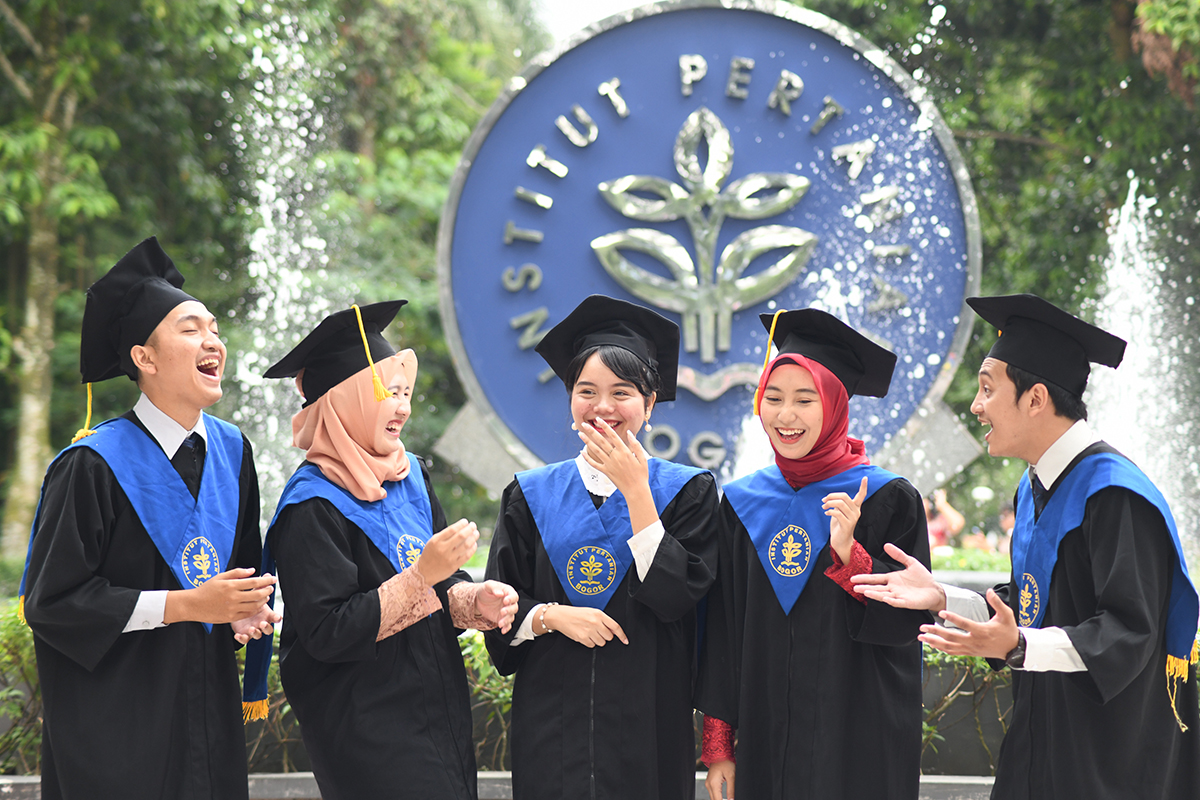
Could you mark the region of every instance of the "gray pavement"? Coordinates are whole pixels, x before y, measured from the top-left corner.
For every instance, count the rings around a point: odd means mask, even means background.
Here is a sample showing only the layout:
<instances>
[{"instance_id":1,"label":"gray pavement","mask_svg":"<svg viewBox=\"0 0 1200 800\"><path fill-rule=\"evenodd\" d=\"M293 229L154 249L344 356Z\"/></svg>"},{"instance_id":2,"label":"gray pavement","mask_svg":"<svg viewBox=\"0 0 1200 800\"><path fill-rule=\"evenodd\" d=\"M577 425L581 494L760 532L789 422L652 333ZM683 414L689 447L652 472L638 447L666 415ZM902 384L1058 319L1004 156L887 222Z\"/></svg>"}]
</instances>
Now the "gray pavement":
<instances>
[{"instance_id":1,"label":"gray pavement","mask_svg":"<svg viewBox=\"0 0 1200 800\"><path fill-rule=\"evenodd\" d=\"M291 773L287 774L251 774L249 783L251 800L321 800L311 773ZM924 776L921 780L920 800L988 800L992 782L991 777L953 776ZM40 800L41 794L37 776L0 776L0 797L15 800ZM512 794L509 772L479 772L479 800L511 800ZM697 800L708 800L704 787L704 773L697 773ZM858 800L853 797L840 800Z\"/></svg>"}]
</instances>

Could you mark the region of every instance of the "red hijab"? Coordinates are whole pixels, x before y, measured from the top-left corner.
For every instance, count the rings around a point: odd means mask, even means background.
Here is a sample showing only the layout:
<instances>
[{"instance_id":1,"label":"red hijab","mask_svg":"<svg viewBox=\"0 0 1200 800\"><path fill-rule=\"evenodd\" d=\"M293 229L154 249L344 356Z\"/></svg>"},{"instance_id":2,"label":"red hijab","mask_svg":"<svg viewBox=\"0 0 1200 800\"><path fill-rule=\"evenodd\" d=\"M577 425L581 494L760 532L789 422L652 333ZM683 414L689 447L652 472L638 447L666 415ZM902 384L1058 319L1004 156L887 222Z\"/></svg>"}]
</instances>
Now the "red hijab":
<instances>
[{"instance_id":1,"label":"red hijab","mask_svg":"<svg viewBox=\"0 0 1200 800\"><path fill-rule=\"evenodd\" d=\"M798 354L790 353L776 356L763 371L758 387L759 397L763 395L770 375L779 365L794 364L810 372L814 379L822 406L823 418L822 429L812 450L800 460L783 457L771 442L777 464L788 483L795 489L829 478L857 465L870 463L865 454L864 442L848 436L848 395L844 386L834 374L818 362Z\"/></svg>"}]
</instances>

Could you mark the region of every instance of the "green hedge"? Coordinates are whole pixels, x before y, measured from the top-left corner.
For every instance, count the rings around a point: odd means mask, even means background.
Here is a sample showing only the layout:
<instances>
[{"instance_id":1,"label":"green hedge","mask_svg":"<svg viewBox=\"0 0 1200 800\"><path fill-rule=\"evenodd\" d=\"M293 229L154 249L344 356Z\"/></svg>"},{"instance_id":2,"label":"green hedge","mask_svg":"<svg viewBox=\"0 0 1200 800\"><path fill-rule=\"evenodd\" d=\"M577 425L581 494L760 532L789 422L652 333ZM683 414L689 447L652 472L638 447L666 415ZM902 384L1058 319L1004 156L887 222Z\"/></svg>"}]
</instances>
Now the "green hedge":
<instances>
[{"instance_id":1,"label":"green hedge","mask_svg":"<svg viewBox=\"0 0 1200 800\"><path fill-rule=\"evenodd\" d=\"M0 736L0 774L35 774L40 771L41 697L37 678L32 633L18 618L15 598L0 611L0 717L13 722ZM481 633L471 631L459 638L466 666L474 716L477 765L482 770L508 770L508 740L513 678L500 676L489 661ZM1006 709L984 707L984 703L995 703L995 689L1009 684L1008 671L993 672L983 659L950 656L925 648L926 676L937 670L952 670L953 677L940 697L931 700L927 695L924 722L924 747L936 750L941 739L939 728L948 718L947 713L954 702L972 704L972 714L998 714L1003 725L1007 715ZM267 720L247 725L247 758L250 772L290 772L310 769L300 742L299 728L280 685L276 652L269 675L271 702Z\"/></svg>"}]
</instances>

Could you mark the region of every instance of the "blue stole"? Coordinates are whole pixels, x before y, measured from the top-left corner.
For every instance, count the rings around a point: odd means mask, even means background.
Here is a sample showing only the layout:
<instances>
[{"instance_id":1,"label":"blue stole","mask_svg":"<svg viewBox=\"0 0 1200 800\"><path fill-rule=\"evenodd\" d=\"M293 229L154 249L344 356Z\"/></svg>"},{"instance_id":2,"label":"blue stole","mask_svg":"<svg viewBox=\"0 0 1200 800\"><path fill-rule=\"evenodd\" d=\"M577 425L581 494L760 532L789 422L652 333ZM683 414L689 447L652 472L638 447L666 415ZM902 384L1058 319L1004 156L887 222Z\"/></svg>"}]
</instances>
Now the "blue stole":
<instances>
[{"instance_id":1,"label":"blue stole","mask_svg":"<svg viewBox=\"0 0 1200 800\"><path fill-rule=\"evenodd\" d=\"M1143 497L1160 511L1169 531L1176 556L1172 576L1166 628L1167 651L1170 656L1187 661L1195 645L1200 602L1189 576L1175 522L1165 498L1144 473L1125 457L1112 453L1099 453L1085 457L1064 477L1036 520L1028 469L1019 484L1016 519L1012 543L1013 574L1018 587L1018 626L1040 627L1046 611L1047 593L1062 538L1082 523L1087 501L1092 495L1110 486L1123 487Z\"/></svg>"},{"instance_id":2,"label":"blue stole","mask_svg":"<svg viewBox=\"0 0 1200 800\"><path fill-rule=\"evenodd\" d=\"M432 510L419 462L413 454L407 454L410 465L409 473L400 481L383 483L387 496L379 501L363 501L325 477L316 465L306 464L297 469L283 489L271 526L285 507L317 497L325 498L344 516L358 527L399 572L415 563L432 533Z\"/></svg>"},{"instance_id":3,"label":"blue stole","mask_svg":"<svg viewBox=\"0 0 1200 800\"><path fill-rule=\"evenodd\" d=\"M325 498L344 516L360 528L368 538L399 572L415 563L432 534L432 510L418 458L408 453L410 472L399 482L385 482L386 497L379 501L361 501L348 491L327 479L316 465L306 463L295 471L285 486L268 529L274 525L284 507L317 497ZM268 676L273 650L273 638L265 636L247 643L243 681L243 702L244 720L265 719L268 713ZM264 542L261 574L275 573L275 564L268 542ZM273 591L269 603L273 609L276 595Z\"/></svg>"},{"instance_id":4,"label":"blue stole","mask_svg":"<svg viewBox=\"0 0 1200 800\"><path fill-rule=\"evenodd\" d=\"M194 498L158 443L129 420L120 417L97 425L94 432L64 449L56 458L77 447L89 447L103 458L128 498L138 518L182 588L194 588L227 569L237 531L240 494L239 478L243 451L243 436L235 426L205 414L204 419L207 436L205 463L198 498ZM38 528L41 506L40 499L30 537L30 551ZM23 575L20 593L25 596L25 579ZM202 623L210 633L212 624Z\"/></svg>"},{"instance_id":5,"label":"blue stole","mask_svg":"<svg viewBox=\"0 0 1200 800\"><path fill-rule=\"evenodd\" d=\"M769 581L786 615L790 613L812 574L808 568L829 540L829 520L822 506L824 497L830 493L843 492L853 497L858 493L863 476L868 479L867 497L899 476L874 465L859 465L824 480L795 490L786 481L776 463L768 467L724 486L724 495L748 532Z\"/></svg>"},{"instance_id":6,"label":"blue stole","mask_svg":"<svg viewBox=\"0 0 1200 800\"><path fill-rule=\"evenodd\" d=\"M632 552L627 543L633 534L626 500L618 490L597 509L581 479L575 460L569 460L518 473L516 477L541 535L543 545L571 604L603 610L633 562ZM656 509L660 515L688 481L705 471L656 458L649 458L649 484Z\"/></svg>"}]
</instances>

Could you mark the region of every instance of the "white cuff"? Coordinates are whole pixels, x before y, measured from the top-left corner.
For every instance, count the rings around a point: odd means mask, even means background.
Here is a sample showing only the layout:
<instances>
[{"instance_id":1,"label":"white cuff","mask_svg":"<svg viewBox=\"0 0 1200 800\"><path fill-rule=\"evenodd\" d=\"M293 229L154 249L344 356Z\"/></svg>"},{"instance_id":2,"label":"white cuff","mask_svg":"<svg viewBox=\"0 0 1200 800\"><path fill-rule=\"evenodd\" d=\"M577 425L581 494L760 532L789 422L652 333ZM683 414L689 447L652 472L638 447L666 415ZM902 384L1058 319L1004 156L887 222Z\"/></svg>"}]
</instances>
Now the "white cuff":
<instances>
[{"instance_id":1,"label":"white cuff","mask_svg":"<svg viewBox=\"0 0 1200 800\"><path fill-rule=\"evenodd\" d=\"M985 598L977 592L964 588L946 584L939 584L945 593L946 597L946 610L975 622L986 622L990 617L990 610ZM957 627L938 617L937 622L945 627Z\"/></svg>"},{"instance_id":2,"label":"white cuff","mask_svg":"<svg viewBox=\"0 0 1200 800\"><path fill-rule=\"evenodd\" d=\"M168 591L164 590L140 592L139 597L132 614L122 632L126 633L141 630L150 630L167 626L164 621L166 600Z\"/></svg>"},{"instance_id":3,"label":"white cuff","mask_svg":"<svg viewBox=\"0 0 1200 800\"><path fill-rule=\"evenodd\" d=\"M1086 671L1086 667L1067 634L1062 628L1056 627L1046 628L1019 628L1026 641L1026 651L1022 669L1026 671L1039 672L1075 672Z\"/></svg>"},{"instance_id":4,"label":"white cuff","mask_svg":"<svg viewBox=\"0 0 1200 800\"><path fill-rule=\"evenodd\" d=\"M510 642L510 646L515 646L525 641L530 641L537 637L533 630L533 621L536 615L545 604L537 604L525 616L514 637Z\"/></svg>"},{"instance_id":5,"label":"white cuff","mask_svg":"<svg viewBox=\"0 0 1200 800\"><path fill-rule=\"evenodd\" d=\"M632 552L639 580L644 580L651 566L660 544L665 533L665 529L660 520L656 521L637 533L627 541Z\"/></svg>"}]
</instances>

